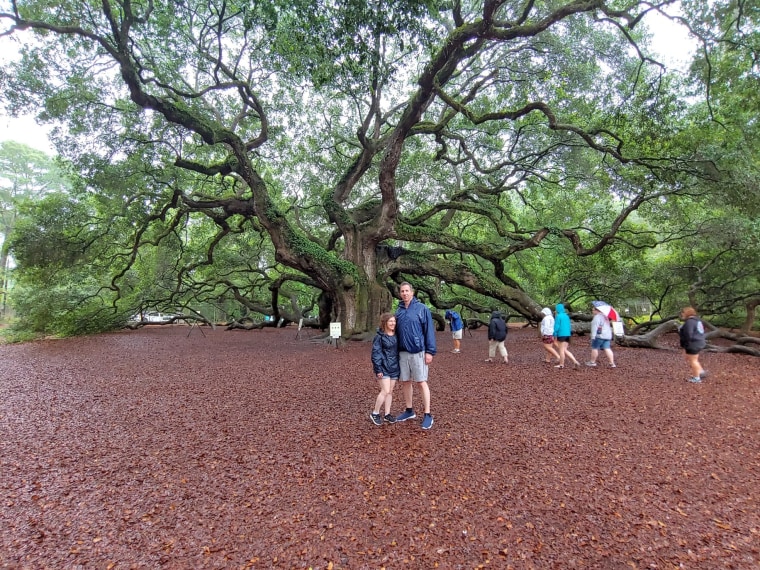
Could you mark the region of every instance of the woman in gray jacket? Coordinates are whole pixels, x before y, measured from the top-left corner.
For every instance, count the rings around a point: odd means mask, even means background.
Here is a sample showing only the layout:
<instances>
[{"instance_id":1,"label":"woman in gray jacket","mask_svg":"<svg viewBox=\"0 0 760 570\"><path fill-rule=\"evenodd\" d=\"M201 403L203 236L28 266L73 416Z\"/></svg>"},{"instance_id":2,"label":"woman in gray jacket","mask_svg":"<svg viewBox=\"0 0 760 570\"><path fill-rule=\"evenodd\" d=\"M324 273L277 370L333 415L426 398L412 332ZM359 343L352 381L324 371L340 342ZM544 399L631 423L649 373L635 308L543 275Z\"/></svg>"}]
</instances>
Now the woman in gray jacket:
<instances>
[{"instance_id":1,"label":"woman in gray jacket","mask_svg":"<svg viewBox=\"0 0 760 570\"><path fill-rule=\"evenodd\" d=\"M610 368L616 368L613 352L611 348L613 333L610 320L600 311L594 306L591 327L591 360L585 364L592 367L597 366L597 359L599 355L599 351L603 350L608 359Z\"/></svg>"}]
</instances>

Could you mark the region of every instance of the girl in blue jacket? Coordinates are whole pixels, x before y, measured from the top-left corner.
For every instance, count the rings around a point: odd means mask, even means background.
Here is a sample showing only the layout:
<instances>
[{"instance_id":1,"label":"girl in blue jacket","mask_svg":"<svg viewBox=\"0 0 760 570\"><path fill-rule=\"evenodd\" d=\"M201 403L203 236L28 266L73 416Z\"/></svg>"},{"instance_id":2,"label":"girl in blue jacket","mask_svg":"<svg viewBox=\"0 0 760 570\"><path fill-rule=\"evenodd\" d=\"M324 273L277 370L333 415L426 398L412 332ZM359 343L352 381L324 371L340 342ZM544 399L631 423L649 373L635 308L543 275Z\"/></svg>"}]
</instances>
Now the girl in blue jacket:
<instances>
[{"instance_id":1,"label":"girl in blue jacket","mask_svg":"<svg viewBox=\"0 0 760 570\"><path fill-rule=\"evenodd\" d=\"M376 425L381 426L384 420L390 423L396 423L396 418L390 414L392 399L392 393L400 372L398 354L398 338L395 333L396 325L396 317L390 313L383 313L380 319L380 324L373 342L371 358L374 373L379 383L380 391L376 399L374 408L370 415L371 421ZM380 409L384 406L385 415L381 416Z\"/></svg>"}]
</instances>

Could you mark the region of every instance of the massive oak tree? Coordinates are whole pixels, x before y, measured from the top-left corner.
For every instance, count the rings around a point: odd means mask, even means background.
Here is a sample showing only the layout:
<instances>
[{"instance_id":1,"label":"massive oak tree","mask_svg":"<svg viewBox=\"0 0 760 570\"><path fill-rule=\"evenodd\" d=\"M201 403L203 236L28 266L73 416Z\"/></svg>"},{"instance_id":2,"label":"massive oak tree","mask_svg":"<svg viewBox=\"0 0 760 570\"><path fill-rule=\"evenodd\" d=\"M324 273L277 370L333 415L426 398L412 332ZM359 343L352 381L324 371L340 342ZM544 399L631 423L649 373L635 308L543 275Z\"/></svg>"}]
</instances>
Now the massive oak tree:
<instances>
[{"instance_id":1,"label":"massive oak tree","mask_svg":"<svg viewBox=\"0 0 760 570\"><path fill-rule=\"evenodd\" d=\"M540 308L519 278L521 263L540 263L540 256L526 254L548 247L586 258L617 244L634 249L654 246L656 233L630 220L640 207L689 192L689 178L710 175L698 160L685 160L671 141L684 106L671 92L669 78L642 41L641 25L657 7L648 2L564 1L287 1L182 0L177 2L64 0L60 2L12 1L0 16L4 36L23 38L23 60L2 75L11 108L38 104L46 117L68 120L69 130L60 134L58 149L78 163L92 193L109 187L109 200L124 200L123 216L132 216L134 247L153 244L172 234L182 251L182 232L205 217L217 229L205 239L205 255L176 272L188 282L225 255L230 240L243 234L266 236L277 263L291 271L278 271L279 282L292 279L322 291L322 318L342 321L345 333L372 330L378 314L390 306L394 283L411 279L437 305L462 301L458 294L470 290L483 304L502 304L529 318L540 318ZM261 247L251 247L246 261L251 273L265 273L269 263ZM111 284L117 290L138 256L125 254ZM236 283L218 271L219 280L239 294ZM247 255L237 240L235 255Z\"/></svg>"}]
</instances>

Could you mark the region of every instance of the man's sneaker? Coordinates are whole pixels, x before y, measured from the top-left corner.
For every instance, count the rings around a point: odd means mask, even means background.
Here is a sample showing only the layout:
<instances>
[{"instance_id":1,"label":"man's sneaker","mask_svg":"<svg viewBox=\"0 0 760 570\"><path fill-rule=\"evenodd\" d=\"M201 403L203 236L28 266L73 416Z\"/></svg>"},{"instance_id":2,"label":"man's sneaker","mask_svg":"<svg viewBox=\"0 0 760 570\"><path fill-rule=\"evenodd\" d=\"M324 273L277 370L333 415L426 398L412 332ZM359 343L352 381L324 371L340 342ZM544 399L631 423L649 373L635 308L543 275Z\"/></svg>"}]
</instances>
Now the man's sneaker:
<instances>
[{"instance_id":1,"label":"man's sneaker","mask_svg":"<svg viewBox=\"0 0 760 570\"><path fill-rule=\"evenodd\" d=\"M390 414L386 414L384 417L384 420L389 423L391 424L396 423L397 420L396 417Z\"/></svg>"},{"instance_id":2,"label":"man's sneaker","mask_svg":"<svg viewBox=\"0 0 760 570\"><path fill-rule=\"evenodd\" d=\"M595 367L598 365L594 362L589 361L584 364L587 366L591 367Z\"/></svg>"},{"instance_id":3,"label":"man's sneaker","mask_svg":"<svg viewBox=\"0 0 760 570\"><path fill-rule=\"evenodd\" d=\"M697 376L687 379L691 383L701 383L701 378Z\"/></svg>"},{"instance_id":4,"label":"man's sneaker","mask_svg":"<svg viewBox=\"0 0 760 570\"><path fill-rule=\"evenodd\" d=\"M427 430L431 429L433 425L434 421L432 414L426 413L423 420L422 425L422 429Z\"/></svg>"},{"instance_id":5,"label":"man's sneaker","mask_svg":"<svg viewBox=\"0 0 760 570\"><path fill-rule=\"evenodd\" d=\"M381 426L383 424L383 420L382 416L378 413L377 414L372 412L368 415L370 415L371 422L377 426Z\"/></svg>"},{"instance_id":6,"label":"man's sneaker","mask_svg":"<svg viewBox=\"0 0 760 570\"><path fill-rule=\"evenodd\" d=\"M396 422L401 422L412 419L416 418L416 413L412 410L414 409L408 408L410 409L407 409L396 417Z\"/></svg>"},{"instance_id":7,"label":"man's sneaker","mask_svg":"<svg viewBox=\"0 0 760 570\"><path fill-rule=\"evenodd\" d=\"M457 354L461 352L460 349L453 349L451 352L455 354Z\"/></svg>"}]
</instances>

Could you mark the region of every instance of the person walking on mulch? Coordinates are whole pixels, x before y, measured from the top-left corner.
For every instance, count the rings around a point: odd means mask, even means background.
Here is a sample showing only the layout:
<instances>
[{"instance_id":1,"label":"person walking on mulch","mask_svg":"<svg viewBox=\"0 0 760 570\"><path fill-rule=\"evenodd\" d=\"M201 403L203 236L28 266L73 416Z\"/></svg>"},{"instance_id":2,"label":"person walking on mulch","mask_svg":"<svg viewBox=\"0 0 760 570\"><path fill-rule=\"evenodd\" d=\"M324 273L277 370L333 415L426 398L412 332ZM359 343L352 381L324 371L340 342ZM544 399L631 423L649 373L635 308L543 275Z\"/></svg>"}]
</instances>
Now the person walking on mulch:
<instances>
[{"instance_id":1,"label":"person walking on mulch","mask_svg":"<svg viewBox=\"0 0 760 570\"><path fill-rule=\"evenodd\" d=\"M591 338L591 357L590 361L586 362L586 366L596 367L600 349L603 350L608 360L608 366L611 368L616 368L613 352L611 346L613 335L612 327L609 319L598 308L594 307L592 311L593 315L590 334Z\"/></svg>"},{"instance_id":2,"label":"person walking on mulch","mask_svg":"<svg viewBox=\"0 0 760 570\"><path fill-rule=\"evenodd\" d=\"M559 359L559 363L554 367L561 369L565 368L565 363L566 357L569 357L575 366L579 366L579 363L572 353L570 352L569 347L572 331L570 319L562 303L558 303L555 307L556 312L554 328L554 335L557 344Z\"/></svg>"},{"instance_id":3,"label":"person walking on mulch","mask_svg":"<svg viewBox=\"0 0 760 570\"><path fill-rule=\"evenodd\" d=\"M460 346L463 335L464 324L462 319L458 312L451 310L447 310L445 313L445 320L448 321L452 335L453 343L454 347L451 353L461 353Z\"/></svg>"},{"instance_id":4,"label":"person walking on mulch","mask_svg":"<svg viewBox=\"0 0 760 570\"><path fill-rule=\"evenodd\" d=\"M544 359L546 363L551 363L553 356L559 363L560 359L558 352L554 348L555 339L554 336L554 330L555 320L550 308L546 307L542 309L542 313L544 316L539 326L543 348L547 353Z\"/></svg>"},{"instance_id":5,"label":"person walking on mulch","mask_svg":"<svg viewBox=\"0 0 760 570\"><path fill-rule=\"evenodd\" d=\"M508 352L505 345L505 341L507 336L507 327L506 322L502 317L500 311L493 311L490 318L488 330L489 350L489 355L485 362L493 362L497 349L505 364L508 364Z\"/></svg>"},{"instance_id":6,"label":"person walking on mulch","mask_svg":"<svg viewBox=\"0 0 760 570\"><path fill-rule=\"evenodd\" d=\"M687 362L690 367L692 374L688 381L694 383L700 383L708 373L704 370L699 361L699 355L706 345L704 325L697 315L696 310L690 306L682 309L680 315L684 323L679 329L679 335L680 345L685 351L685 357Z\"/></svg>"},{"instance_id":7,"label":"person walking on mulch","mask_svg":"<svg viewBox=\"0 0 760 570\"><path fill-rule=\"evenodd\" d=\"M390 313L382 313L380 320L380 324L373 341L371 357L374 373L379 383L380 391L377 396L374 408L370 415L371 421L378 426L382 425L384 420L392 424L396 422L396 418L391 414L392 394L400 372L399 361L398 338L396 334L396 318ZM385 414L381 416L381 407L384 407Z\"/></svg>"}]
</instances>

